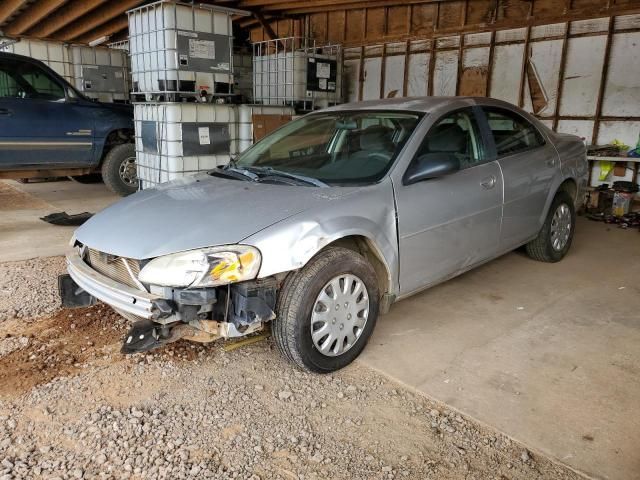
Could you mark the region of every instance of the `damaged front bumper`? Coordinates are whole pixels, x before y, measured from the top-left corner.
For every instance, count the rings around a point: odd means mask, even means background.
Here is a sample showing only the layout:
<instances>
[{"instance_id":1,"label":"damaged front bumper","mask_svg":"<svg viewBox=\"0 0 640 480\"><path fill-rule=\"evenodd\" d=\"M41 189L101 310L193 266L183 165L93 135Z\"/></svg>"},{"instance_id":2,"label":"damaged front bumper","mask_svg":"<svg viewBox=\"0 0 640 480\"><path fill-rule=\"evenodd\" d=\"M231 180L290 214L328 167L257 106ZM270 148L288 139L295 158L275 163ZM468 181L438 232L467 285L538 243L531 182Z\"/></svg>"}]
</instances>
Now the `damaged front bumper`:
<instances>
[{"instance_id":1,"label":"damaged front bumper","mask_svg":"<svg viewBox=\"0 0 640 480\"><path fill-rule=\"evenodd\" d=\"M134 317L135 321L132 329L126 337L122 353L132 353L150 350L182 338L200 342L208 342L221 338L241 337L261 330L265 323L275 318L276 291L278 283L275 278L252 281L204 289L181 289L163 288L164 296L131 287L112 279L97 271L84 261L82 248L74 247L66 255L68 275L59 277L59 288L63 306L74 307L94 305L97 299L107 304L117 311Z\"/></svg>"},{"instance_id":2,"label":"damaged front bumper","mask_svg":"<svg viewBox=\"0 0 640 480\"><path fill-rule=\"evenodd\" d=\"M74 248L66 254L67 270L70 276L79 287L93 297L106 303L114 308L142 318L156 320L171 315L171 310L166 300L156 295L133 288L109 278L92 269L83 259L78 248Z\"/></svg>"}]
</instances>

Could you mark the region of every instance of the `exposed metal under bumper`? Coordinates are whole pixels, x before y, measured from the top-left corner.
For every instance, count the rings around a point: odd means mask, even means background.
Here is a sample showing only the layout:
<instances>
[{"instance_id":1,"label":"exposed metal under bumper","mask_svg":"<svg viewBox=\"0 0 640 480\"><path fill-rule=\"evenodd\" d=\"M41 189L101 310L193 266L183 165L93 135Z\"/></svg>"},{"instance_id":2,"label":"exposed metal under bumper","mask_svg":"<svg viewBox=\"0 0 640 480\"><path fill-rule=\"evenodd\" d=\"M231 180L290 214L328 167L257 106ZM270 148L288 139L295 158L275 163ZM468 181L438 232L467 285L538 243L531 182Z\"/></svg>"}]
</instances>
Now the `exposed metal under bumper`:
<instances>
[{"instance_id":1,"label":"exposed metal under bumper","mask_svg":"<svg viewBox=\"0 0 640 480\"><path fill-rule=\"evenodd\" d=\"M165 302L160 297L138 290L113 280L91 269L81 258L78 252L75 248L67 253L66 258L68 272L77 285L96 298L115 308L146 319L156 319L161 313L156 302Z\"/></svg>"}]
</instances>

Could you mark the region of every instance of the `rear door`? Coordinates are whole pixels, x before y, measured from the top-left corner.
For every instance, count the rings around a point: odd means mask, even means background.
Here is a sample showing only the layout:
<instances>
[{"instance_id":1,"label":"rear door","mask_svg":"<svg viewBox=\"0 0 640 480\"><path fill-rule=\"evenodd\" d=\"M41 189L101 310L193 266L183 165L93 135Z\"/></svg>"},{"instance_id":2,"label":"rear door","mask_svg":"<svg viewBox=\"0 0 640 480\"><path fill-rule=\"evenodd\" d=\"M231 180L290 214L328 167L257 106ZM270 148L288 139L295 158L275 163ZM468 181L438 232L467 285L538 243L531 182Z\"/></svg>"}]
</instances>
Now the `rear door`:
<instances>
[{"instance_id":1,"label":"rear door","mask_svg":"<svg viewBox=\"0 0 640 480\"><path fill-rule=\"evenodd\" d=\"M0 169L8 170L86 166L92 163L94 146L93 136L94 124L93 108L73 99L67 99L66 85L50 72L34 62L0 58Z\"/></svg>"},{"instance_id":2,"label":"rear door","mask_svg":"<svg viewBox=\"0 0 640 480\"><path fill-rule=\"evenodd\" d=\"M452 276L496 255L499 237L502 203L502 176L498 164L487 155L484 138L479 128L474 108L469 107L441 116L429 130L413 161L425 154L442 152L455 155L460 161L461 169L453 174L409 185L401 185L396 188L400 254L400 288L403 296Z\"/></svg>"},{"instance_id":3,"label":"rear door","mask_svg":"<svg viewBox=\"0 0 640 480\"><path fill-rule=\"evenodd\" d=\"M504 197L503 216L500 240L500 251L506 251L519 246L534 237L540 229L545 207L552 181L559 169L558 155L554 147L531 122L519 114L508 109L496 107L483 107L493 142L493 148L504 178Z\"/></svg>"}]
</instances>

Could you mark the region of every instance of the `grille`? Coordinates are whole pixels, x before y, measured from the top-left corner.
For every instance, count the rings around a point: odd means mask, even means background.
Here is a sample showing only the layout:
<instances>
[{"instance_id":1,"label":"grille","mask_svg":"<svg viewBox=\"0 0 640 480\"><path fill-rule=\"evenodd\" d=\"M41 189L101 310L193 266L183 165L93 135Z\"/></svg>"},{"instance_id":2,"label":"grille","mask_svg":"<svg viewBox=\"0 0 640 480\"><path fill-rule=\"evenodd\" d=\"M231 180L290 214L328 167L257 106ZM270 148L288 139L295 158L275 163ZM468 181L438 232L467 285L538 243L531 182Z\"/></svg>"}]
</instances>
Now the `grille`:
<instances>
[{"instance_id":1,"label":"grille","mask_svg":"<svg viewBox=\"0 0 640 480\"><path fill-rule=\"evenodd\" d=\"M111 279L135 288L139 288L135 281L140 271L140 266L139 261L110 255L92 249L88 249L88 258L90 266L95 270ZM135 280L126 268L125 261L128 265L135 278Z\"/></svg>"}]
</instances>

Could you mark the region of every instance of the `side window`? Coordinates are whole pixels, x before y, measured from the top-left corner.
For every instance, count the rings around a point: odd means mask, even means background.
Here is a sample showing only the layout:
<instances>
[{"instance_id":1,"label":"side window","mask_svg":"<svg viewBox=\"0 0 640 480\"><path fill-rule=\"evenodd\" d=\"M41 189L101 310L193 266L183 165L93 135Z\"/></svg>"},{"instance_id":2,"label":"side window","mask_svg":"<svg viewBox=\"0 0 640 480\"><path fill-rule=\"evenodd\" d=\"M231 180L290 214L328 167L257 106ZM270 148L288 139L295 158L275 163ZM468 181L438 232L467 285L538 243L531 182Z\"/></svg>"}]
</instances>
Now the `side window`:
<instances>
[{"instance_id":1,"label":"side window","mask_svg":"<svg viewBox=\"0 0 640 480\"><path fill-rule=\"evenodd\" d=\"M17 83L13 77L9 75L9 66L3 62L4 63L0 63L0 98L15 98L19 96L19 87Z\"/></svg>"},{"instance_id":2,"label":"side window","mask_svg":"<svg viewBox=\"0 0 640 480\"><path fill-rule=\"evenodd\" d=\"M424 155L436 153L445 153L454 155L459 159L462 170L484 162L484 155L483 146L473 111L469 109L464 109L448 115L437 122L428 132L417 154L416 158Z\"/></svg>"},{"instance_id":3,"label":"side window","mask_svg":"<svg viewBox=\"0 0 640 480\"><path fill-rule=\"evenodd\" d=\"M17 73L30 88L31 92L27 93L29 97L50 100L61 100L65 99L65 91L61 84L59 83L46 72L36 65L29 63L23 63L17 69Z\"/></svg>"},{"instance_id":4,"label":"side window","mask_svg":"<svg viewBox=\"0 0 640 480\"><path fill-rule=\"evenodd\" d=\"M484 108L488 121L489 127L492 132L496 147L497 156L500 157L535 148L544 145L545 141L539 131L530 123L522 117L515 113L510 111L497 108Z\"/></svg>"}]
</instances>

